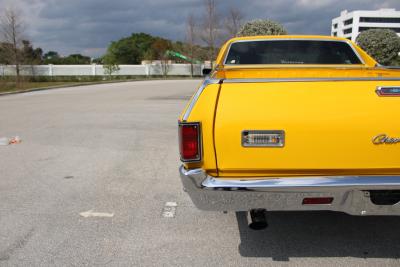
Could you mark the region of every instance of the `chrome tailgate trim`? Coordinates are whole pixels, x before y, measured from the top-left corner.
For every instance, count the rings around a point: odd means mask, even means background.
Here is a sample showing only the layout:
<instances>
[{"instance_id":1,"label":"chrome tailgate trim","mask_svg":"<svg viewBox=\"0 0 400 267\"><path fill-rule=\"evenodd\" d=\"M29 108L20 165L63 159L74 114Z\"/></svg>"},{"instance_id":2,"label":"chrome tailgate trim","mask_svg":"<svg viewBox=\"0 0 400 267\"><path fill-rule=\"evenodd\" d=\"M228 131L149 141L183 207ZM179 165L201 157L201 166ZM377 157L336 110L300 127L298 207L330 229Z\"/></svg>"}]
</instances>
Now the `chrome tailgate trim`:
<instances>
[{"instance_id":1,"label":"chrome tailgate trim","mask_svg":"<svg viewBox=\"0 0 400 267\"><path fill-rule=\"evenodd\" d=\"M263 78L241 79L225 79L222 83L262 83L285 82L331 82L352 81L356 82L361 81L400 81L400 77L325 77L315 78L309 77L311 78Z\"/></svg>"},{"instance_id":2,"label":"chrome tailgate trim","mask_svg":"<svg viewBox=\"0 0 400 267\"><path fill-rule=\"evenodd\" d=\"M261 180L257 179L235 180L223 179L207 176L205 180L202 182L202 186L209 188L250 188L254 190L267 188L272 191L281 189L290 190L288 189L301 190L305 190L313 188L313 189L322 187L331 189L338 188L358 189L385 188L400 188L400 176L335 176L313 177L315 176L307 177L291 177L269 178L265 178Z\"/></svg>"}]
</instances>

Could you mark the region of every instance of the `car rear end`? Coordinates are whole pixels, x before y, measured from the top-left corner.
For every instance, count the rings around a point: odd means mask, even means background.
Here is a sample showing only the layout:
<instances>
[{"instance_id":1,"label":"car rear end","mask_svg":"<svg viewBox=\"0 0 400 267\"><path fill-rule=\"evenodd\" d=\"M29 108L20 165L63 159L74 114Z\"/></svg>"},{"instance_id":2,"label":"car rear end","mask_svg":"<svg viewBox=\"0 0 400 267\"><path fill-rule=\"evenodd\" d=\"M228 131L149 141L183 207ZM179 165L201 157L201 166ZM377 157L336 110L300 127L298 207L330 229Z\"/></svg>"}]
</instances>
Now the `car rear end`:
<instances>
[{"instance_id":1,"label":"car rear end","mask_svg":"<svg viewBox=\"0 0 400 267\"><path fill-rule=\"evenodd\" d=\"M221 210L244 211L256 209L277 210L327 210L340 211L355 215L400 215L400 125L397 119L400 115L400 76L398 71L370 67L371 59L363 55L359 48L341 39L339 47L336 39L320 40L314 37L308 39L315 42L310 48L303 38L295 38L296 43L286 40L278 45L262 45L258 39L246 47L241 39L237 48L232 42L226 46L226 52L222 51L220 67L199 89L180 118L181 159L184 163L180 170L183 185L197 207L204 210ZM310 58L293 53L288 57L285 49L292 51L297 47L302 47L300 52L304 53L311 49L317 54Z\"/></svg>"}]
</instances>

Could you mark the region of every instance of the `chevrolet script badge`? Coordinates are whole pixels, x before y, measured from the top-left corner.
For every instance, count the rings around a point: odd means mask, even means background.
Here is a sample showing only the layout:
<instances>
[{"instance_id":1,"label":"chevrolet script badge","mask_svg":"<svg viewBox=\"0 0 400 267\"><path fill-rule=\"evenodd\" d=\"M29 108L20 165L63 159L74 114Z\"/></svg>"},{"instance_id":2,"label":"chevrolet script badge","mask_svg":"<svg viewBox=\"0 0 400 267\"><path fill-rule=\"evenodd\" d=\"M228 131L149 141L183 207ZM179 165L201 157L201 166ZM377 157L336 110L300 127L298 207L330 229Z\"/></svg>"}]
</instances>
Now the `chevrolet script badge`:
<instances>
[{"instance_id":1,"label":"chevrolet script badge","mask_svg":"<svg viewBox=\"0 0 400 267\"><path fill-rule=\"evenodd\" d=\"M375 136L372 140L373 144L377 145L384 144L393 144L400 143L400 138L395 138L387 136L389 135L383 134L382 134Z\"/></svg>"}]
</instances>

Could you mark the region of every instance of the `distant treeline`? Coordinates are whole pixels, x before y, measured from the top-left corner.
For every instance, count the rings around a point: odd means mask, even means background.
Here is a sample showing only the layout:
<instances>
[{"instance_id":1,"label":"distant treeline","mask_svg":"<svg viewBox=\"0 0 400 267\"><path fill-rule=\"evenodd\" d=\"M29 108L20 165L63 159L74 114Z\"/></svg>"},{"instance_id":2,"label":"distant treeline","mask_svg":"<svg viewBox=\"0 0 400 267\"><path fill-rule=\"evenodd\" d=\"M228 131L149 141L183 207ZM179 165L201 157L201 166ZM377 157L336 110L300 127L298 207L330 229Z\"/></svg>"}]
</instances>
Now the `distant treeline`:
<instances>
[{"instance_id":1,"label":"distant treeline","mask_svg":"<svg viewBox=\"0 0 400 267\"><path fill-rule=\"evenodd\" d=\"M184 54L188 53L188 44L181 42L175 42L170 40L144 33L133 33L131 36L123 38L110 44L105 55L101 57L93 59L88 56L77 54L73 54L66 56L61 56L57 51L49 51L44 53L42 47L34 48L28 40L24 40L22 47L19 48L19 54L21 64L34 65L44 64L67 65L75 65L96 63L101 64L111 62L115 64L139 64L144 60L164 60L166 51L169 50ZM14 59L6 55L6 51L10 49L11 44L5 43L0 43L0 64L13 64ZM196 45L195 47L196 51L196 59L201 61L207 59L207 48ZM169 58L179 62L183 60L177 58Z\"/></svg>"},{"instance_id":2,"label":"distant treeline","mask_svg":"<svg viewBox=\"0 0 400 267\"><path fill-rule=\"evenodd\" d=\"M96 63L130 64L139 64L144 60L159 60L172 59L179 62L182 59L176 58L167 58L169 57L166 53L168 50L177 52L183 54L189 53L189 45L183 42L178 41L176 42L170 40L144 33L133 33L131 36L123 38L117 41L112 42L109 46L106 53L102 58L96 59ZM196 60L206 60L208 48L196 45Z\"/></svg>"},{"instance_id":3,"label":"distant treeline","mask_svg":"<svg viewBox=\"0 0 400 267\"><path fill-rule=\"evenodd\" d=\"M12 44L8 43L0 43L0 64L9 65L13 65L15 61L15 55L18 55L18 60L20 64L30 65L51 64L69 65L80 64L91 64L91 58L80 54L73 54L65 57L61 56L58 52L52 51L46 52L48 53L43 53L43 49L39 47L35 49L27 39L22 42L22 47L17 48L19 52L11 54L7 51L13 50Z\"/></svg>"}]
</instances>

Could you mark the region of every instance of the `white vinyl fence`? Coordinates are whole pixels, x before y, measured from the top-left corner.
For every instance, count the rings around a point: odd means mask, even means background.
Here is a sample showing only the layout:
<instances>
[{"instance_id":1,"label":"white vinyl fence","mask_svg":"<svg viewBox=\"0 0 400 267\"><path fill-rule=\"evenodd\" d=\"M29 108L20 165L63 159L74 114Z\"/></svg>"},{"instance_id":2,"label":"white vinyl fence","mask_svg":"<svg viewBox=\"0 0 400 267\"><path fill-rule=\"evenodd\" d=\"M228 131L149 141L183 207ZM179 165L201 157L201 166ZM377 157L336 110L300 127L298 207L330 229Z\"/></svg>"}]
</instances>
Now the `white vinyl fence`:
<instances>
[{"instance_id":1,"label":"white vinyl fence","mask_svg":"<svg viewBox=\"0 0 400 267\"><path fill-rule=\"evenodd\" d=\"M94 64L90 65L53 65L39 65L29 66L25 65L20 67L20 71L21 75L32 76L101 76L105 75L103 65L98 65ZM119 65L120 70L111 75L140 76L163 75L162 66L161 64L146 64L144 65ZM191 76L191 68L190 64L169 64L167 67L167 75ZM0 65L0 76L12 76L16 74L16 70L15 66L9 65ZM200 64L196 64L194 67L194 75L198 76L202 75L202 70L204 66Z\"/></svg>"}]
</instances>

